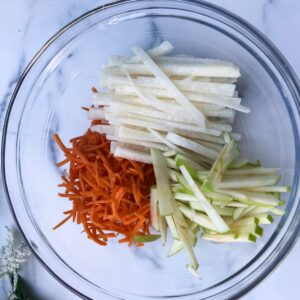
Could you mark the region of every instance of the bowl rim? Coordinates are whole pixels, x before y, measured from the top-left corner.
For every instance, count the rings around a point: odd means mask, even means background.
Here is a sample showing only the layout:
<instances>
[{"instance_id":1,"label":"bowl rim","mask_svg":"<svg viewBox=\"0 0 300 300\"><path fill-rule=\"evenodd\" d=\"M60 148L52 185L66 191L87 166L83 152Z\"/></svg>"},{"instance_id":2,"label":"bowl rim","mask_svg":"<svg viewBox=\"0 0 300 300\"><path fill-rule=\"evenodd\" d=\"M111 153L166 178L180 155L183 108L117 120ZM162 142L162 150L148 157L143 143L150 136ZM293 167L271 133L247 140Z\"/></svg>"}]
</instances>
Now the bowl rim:
<instances>
[{"instance_id":1,"label":"bowl rim","mask_svg":"<svg viewBox=\"0 0 300 300\"><path fill-rule=\"evenodd\" d=\"M102 5L88 11L82 14L68 23L59 30L41 47L28 64L18 80L11 97L7 108L3 124L3 128L1 144L1 173L2 177L1 182L4 189L4 194L15 222L33 254L41 264L55 279L72 292L83 299L91 299L69 284L55 273L39 255L34 248L29 242L19 222L13 207L10 197L7 184L5 170L5 150L7 129L10 115L16 98L23 82L33 66L52 43L56 40L69 29L91 15L116 7L132 3L145 2L149 2L149 0L120 0L112 2L110 1ZM167 8L160 3L167 2L169 3L168 9L176 8L176 3L200 7L221 15L233 22L254 36L261 44L266 49L272 53L271 61L277 60L277 64L283 69L287 77L298 95L300 95L300 87L299 80L295 72L287 60L277 47L259 30L248 22L234 13L214 4L201 0L165 0L159 3L157 2L143 8L143 9L156 8ZM251 282L246 284L242 289L233 295L230 299L238 299L247 293L258 284L262 282L283 260L291 250L296 243L300 235L300 219L294 231L290 236L287 242L275 258L275 259L264 271ZM298 107L300 104L298 100Z\"/></svg>"}]
</instances>

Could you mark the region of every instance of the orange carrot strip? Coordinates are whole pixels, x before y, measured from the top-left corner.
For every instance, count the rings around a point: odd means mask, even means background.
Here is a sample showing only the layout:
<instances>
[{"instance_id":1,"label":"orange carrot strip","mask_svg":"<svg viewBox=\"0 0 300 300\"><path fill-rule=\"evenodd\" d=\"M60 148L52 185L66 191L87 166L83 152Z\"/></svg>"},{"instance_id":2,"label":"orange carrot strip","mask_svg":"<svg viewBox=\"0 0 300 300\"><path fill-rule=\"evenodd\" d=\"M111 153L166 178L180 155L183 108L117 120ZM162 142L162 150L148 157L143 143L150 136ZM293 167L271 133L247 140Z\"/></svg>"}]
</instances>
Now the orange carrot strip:
<instances>
[{"instance_id":1,"label":"orange carrot strip","mask_svg":"<svg viewBox=\"0 0 300 300\"><path fill-rule=\"evenodd\" d=\"M61 167L70 161L69 160L68 158L65 159L56 164L57 167Z\"/></svg>"},{"instance_id":2,"label":"orange carrot strip","mask_svg":"<svg viewBox=\"0 0 300 300\"><path fill-rule=\"evenodd\" d=\"M72 217L72 214L70 214L59 223L54 227L53 226L53 230L57 229L58 228L66 222Z\"/></svg>"},{"instance_id":3,"label":"orange carrot strip","mask_svg":"<svg viewBox=\"0 0 300 300\"><path fill-rule=\"evenodd\" d=\"M63 143L57 134L53 134L53 138L54 140L64 153L68 153L69 152L68 150Z\"/></svg>"}]
</instances>

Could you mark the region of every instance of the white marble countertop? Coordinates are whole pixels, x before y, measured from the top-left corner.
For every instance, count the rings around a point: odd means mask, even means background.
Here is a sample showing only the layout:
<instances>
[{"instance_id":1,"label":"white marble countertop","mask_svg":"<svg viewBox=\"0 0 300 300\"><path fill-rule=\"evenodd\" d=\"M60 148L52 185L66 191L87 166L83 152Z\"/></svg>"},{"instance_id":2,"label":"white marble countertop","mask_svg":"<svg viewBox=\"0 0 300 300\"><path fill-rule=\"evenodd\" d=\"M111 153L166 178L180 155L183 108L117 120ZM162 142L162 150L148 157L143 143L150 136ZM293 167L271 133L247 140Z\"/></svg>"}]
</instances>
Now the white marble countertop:
<instances>
[{"instance_id":1,"label":"white marble countertop","mask_svg":"<svg viewBox=\"0 0 300 300\"><path fill-rule=\"evenodd\" d=\"M42 45L47 40L64 25L81 14L103 3L105 1L39 0L13 0L9 1L1 1L0 6L0 65L1 69L0 92L0 117L2 121L6 107L18 78L31 58ZM300 0L254 0L250 1L228 0L209 1L210 2L221 6L239 15L257 27L268 36L287 58L299 76L300 72L300 61L299 57L300 47L299 31L300 21ZM270 299L275 300L300 298L300 287L298 281L300 274L300 243L299 241L289 255L270 276L257 287L243 298L249 300ZM57 299L71 300L80 299L59 283L44 270L37 260L32 257L27 264L23 267L22 272L25 276L27 284L36 299ZM0 229L5 225L12 225L13 221L5 200L0 194ZM2 243L4 236L4 230L0 230L0 242ZM0 289L0 299L5 299L4 291Z\"/></svg>"}]
</instances>

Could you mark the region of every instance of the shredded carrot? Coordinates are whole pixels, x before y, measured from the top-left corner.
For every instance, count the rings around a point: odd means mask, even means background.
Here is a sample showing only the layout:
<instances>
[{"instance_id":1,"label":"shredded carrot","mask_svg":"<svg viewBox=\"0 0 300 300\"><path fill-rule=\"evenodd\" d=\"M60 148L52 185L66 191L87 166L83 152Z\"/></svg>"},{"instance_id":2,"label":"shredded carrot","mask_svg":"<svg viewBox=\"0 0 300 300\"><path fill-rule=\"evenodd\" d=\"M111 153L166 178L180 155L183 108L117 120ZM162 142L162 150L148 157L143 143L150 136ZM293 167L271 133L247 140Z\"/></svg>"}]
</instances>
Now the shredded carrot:
<instances>
[{"instance_id":1,"label":"shredded carrot","mask_svg":"<svg viewBox=\"0 0 300 300\"><path fill-rule=\"evenodd\" d=\"M56 229L68 221L72 216L72 214L70 214L59 223L54 227L53 226L54 231Z\"/></svg>"},{"instance_id":2,"label":"shredded carrot","mask_svg":"<svg viewBox=\"0 0 300 300\"><path fill-rule=\"evenodd\" d=\"M110 152L110 143L105 136L89 130L83 135L70 140L72 147L69 148L65 146L56 133L53 138L64 153L66 158L57 164L58 168L69 162L69 175L62 176L62 182L58 185L66 190L62 193L59 193L59 197L68 198L72 204L72 208L63 213L68 216L53 228L56 229L62 225L70 219L78 224L82 224L84 232L87 234L88 238L100 245L106 245L109 239L121 235L120 243L134 244L138 246L144 245L140 243L135 243L133 239L136 234L145 235L149 234L150 218L150 207L149 202L151 186L156 182L152 165L137 162L121 158L114 157Z\"/></svg>"}]
</instances>

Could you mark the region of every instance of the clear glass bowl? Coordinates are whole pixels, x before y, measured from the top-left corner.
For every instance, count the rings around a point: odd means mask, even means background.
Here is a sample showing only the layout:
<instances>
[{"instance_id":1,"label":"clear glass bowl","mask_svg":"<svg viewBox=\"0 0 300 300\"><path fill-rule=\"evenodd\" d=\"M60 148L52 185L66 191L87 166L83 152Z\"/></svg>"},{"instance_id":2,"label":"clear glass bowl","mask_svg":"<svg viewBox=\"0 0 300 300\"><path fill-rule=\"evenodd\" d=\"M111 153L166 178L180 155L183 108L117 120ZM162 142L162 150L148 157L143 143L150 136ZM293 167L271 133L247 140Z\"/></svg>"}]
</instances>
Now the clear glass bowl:
<instances>
[{"instance_id":1,"label":"clear glass bowl","mask_svg":"<svg viewBox=\"0 0 300 300\"><path fill-rule=\"evenodd\" d=\"M2 175L8 200L21 230L37 256L46 268L66 286L83 297L94 299L118 298L134 300L151 299L226 299L240 297L268 275L289 251L296 240L299 232L299 128L299 87L296 76L287 62L273 45L259 32L240 18L212 5L196 1L177 1L121 1L98 8L80 17L59 31L36 55L21 77L11 100L6 119L2 144ZM57 131L64 141L85 131L89 125L85 113L79 108L91 104L91 86L97 86L98 71L111 54L129 54L130 47L134 45L150 48L164 40L170 40L175 46L176 52L233 61L241 67L242 76L238 84L244 103L252 109L252 114L238 116L234 129L244 135L241 146L243 155L248 158L259 159L267 166L275 166L281 169L283 183L292 183L292 192L287 196L286 215L267 228L264 237L254 244L217 244L201 241L196 250L200 263L201 280L194 279L185 269L186 259L185 254L181 253L171 258L166 258L166 251L158 241L138 249L113 242L108 247L100 247L86 238L80 225L68 223L55 232L51 229L62 217L62 211L68 210L69 202L57 196L60 172L55 165L63 156L52 141L51 135Z\"/></svg>"}]
</instances>

